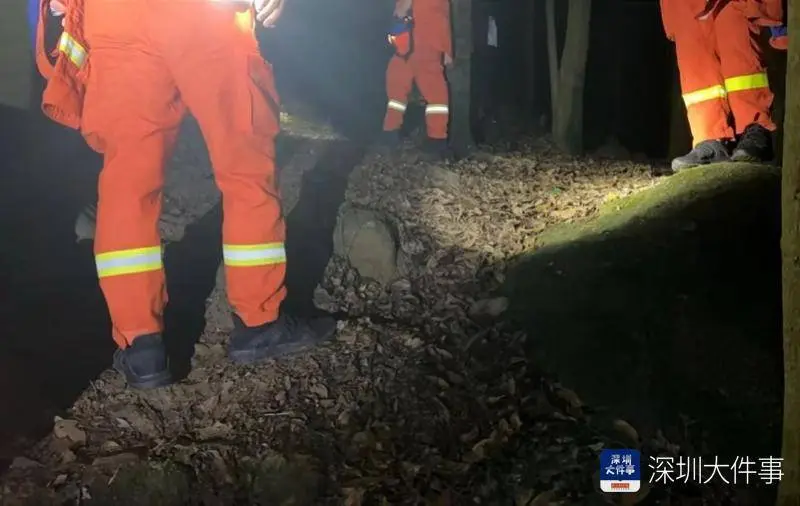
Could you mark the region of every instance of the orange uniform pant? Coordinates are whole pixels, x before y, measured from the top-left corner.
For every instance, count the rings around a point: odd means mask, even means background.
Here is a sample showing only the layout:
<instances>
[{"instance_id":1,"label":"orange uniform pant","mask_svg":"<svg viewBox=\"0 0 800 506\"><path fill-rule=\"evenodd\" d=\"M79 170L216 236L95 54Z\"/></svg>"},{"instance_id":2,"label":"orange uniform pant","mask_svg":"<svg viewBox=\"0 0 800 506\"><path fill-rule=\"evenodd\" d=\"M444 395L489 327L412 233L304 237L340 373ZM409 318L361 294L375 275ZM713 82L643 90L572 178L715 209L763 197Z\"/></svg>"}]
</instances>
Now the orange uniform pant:
<instances>
[{"instance_id":1,"label":"orange uniform pant","mask_svg":"<svg viewBox=\"0 0 800 506\"><path fill-rule=\"evenodd\" d=\"M757 38L760 28L748 19L744 12L745 2L728 2L716 15L705 20L698 20L694 18L703 8L706 0L661 0L662 14L675 43L683 97L686 108L694 145L709 139L733 139L735 134L741 134L749 124L759 124L772 131L776 128L771 118L770 111L773 99Z\"/></svg>"},{"instance_id":2,"label":"orange uniform pant","mask_svg":"<svg viewBox=\"0 0 800 506\"><path fill-rule=\"evenodd\" d=\"M407 59L394 55L388 65L386 78L388 102L383 127L384 131L391 131L398 130L402 125L409 95L415 80L423 97L427 103L425 112L427 132L428 136L433 139L446 139L448 134L449 109L448 104L448 90L444 75L442 52L416 48Z\"/></svg>"},{"instance_id":3,"label":"orange uniform pant","mask_svg":"<svg viewBox=\"0 0 800 506\"><path fill-rule=\"evenodd\" d=\"M176 2L172 0L90 0L86 2L85 31L90 50L88 77L83 116L83 134L99 146L105 157L100 177L95 256L100 285L109 307L115 342L124 349L138 336L162 331L162 313L167 300L159 229L164 171L186 110L195 115L207 144L217 184L223 196L223 252L228 296L234 310L249 327L274 320L285 295L285 234L274 170L274 141L278 131L278 101L270 66L261 58L253 31L254 21L250 11L237 12L233 6L202 0Z\"/></svg>"}]
</instances>

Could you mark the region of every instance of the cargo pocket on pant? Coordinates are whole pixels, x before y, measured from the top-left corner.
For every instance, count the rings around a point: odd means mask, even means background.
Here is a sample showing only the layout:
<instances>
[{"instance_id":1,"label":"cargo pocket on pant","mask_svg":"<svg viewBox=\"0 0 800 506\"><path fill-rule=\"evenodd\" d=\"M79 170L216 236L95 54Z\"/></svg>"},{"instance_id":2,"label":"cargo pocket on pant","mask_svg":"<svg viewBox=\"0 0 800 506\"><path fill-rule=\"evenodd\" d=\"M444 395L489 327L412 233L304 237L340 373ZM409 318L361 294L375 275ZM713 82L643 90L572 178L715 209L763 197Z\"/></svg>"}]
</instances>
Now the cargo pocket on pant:
<instances>
[{"instance_id":1,"label":"cargo pocket on pant","mask_svg":"<svg viewBox=\"0 0 800 506\"><path fill-rule=\"evenodd\" d=\"M270 64L257 55L249 55L247 63L248 67L249 80L248 84L250 100L249 119L251 133L266 140L272 140L279 133L280 102Z\"/></svg>"},{"instance_id":2,"label":"cargo pocket on pant","mask_svg":"<svg viewBox=\"0 0 800 506\"><path fill-rule=\"evenodd\" d=\"M98 78L99 74L95 69L90 69L85 77L82 117L80 131L87 144L98 153L104 153L106 145L106 140L110 126L108 121L106 90ZM92 59L90 55L87 61Z\"/></svg>"}]
</instances>

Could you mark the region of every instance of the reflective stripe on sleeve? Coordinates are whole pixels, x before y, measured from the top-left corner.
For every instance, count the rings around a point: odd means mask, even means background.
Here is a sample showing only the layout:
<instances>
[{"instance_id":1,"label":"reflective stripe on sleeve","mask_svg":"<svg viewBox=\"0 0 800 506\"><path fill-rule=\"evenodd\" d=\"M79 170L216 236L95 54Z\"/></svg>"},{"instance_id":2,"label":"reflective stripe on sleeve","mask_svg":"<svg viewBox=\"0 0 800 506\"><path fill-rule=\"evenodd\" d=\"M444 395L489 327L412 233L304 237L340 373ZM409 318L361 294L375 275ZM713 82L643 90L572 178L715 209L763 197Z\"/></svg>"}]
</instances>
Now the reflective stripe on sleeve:
<instances>
[{"instance_id":1,"label":"reflective stripe on sleeve","mask_svg":"<svg viewBox=\"0 0 800 506\"><path fill-rule=\"evenodd\" d=\"M159 245L154 247L147 247L114 251L98 254L95 258L98 277L102 278L114 276L147 272L160 270L163 266L162 259L162 249Z\"/></svg>"},{"instance_id":2,"label":"reflective stripe on sleeve","mask_svg":"<svg viewBox=\"0 0 800 506\"><path fill-rule=\"evenodd\" d=\"M260 266L286 263L286 257L284 243L280 242L270 243L247 245L239 245L223 244L223 258L225 266L238 267Z\"/></svg>"},{"instance_id":3,"label":"reflective stripe on sleeve","mask_svg":"<svg viewBox=\"0 0 800 506\"><path fill-rule=\"evenodd\" d=\"M86 50L71 35L66 32L62 32L58 45L58 50L66 55L71 62L78 68L82 67L86 59Z\"/></svg>"},{"instance_id":4,"label":"reflective stripe on sleeve","mask_svg":"<svg viewBox=\"0 0 800 506\"><path fill-rule=\"evenodd\" d=\"M758 73L754 74L738 76L725 79L725 88L728 93L747 90L763 88L769 88L768 78L766 73Z\"/></svg>"},{"instance_id":5,"label":"reflective stripe on sleeve","mask_svg":"<svg viewBox=\"0 0 800 506\"><path fill-rule=\"evenodd\" d=\"M387 104L387 108L393 110L401 112L405 112L407 107L408 106L404 103L396 100L389 100Z\"/></svg>"},{"instance_id":6,"label":"reflective stripe on sleeve","mask_svg":"<svg viewBox=\"0 0 800 506\"><path fill-rule=\"evenodd\" d=\"M725 98L727 94L725 87L722 85L715 85L710 87L683 94L682 96L686 107L687 107L706 101L717 99Z\"/></svg>"},{"instance_id":7,"label":"reflective stripe on sleeve","mask_svg":"<svg viewBox=\"0 0 800 506\"><path fill-rule=\"evenodd\" d=\"M426 115L431 114L448 114L449 110L448 106L444 104L428 104L425 111Z\"/></svg>"}]
</instances>

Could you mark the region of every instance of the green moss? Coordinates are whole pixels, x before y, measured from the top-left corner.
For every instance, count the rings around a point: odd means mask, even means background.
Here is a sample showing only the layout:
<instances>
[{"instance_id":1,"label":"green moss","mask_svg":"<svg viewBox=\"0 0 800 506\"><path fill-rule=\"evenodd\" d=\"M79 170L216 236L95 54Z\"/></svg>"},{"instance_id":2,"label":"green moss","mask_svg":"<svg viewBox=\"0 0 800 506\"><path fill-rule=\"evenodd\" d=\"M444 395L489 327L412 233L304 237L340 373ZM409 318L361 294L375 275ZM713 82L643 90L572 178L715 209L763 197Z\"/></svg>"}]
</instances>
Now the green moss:
<instances>
[{"instance_id":1,"label":"green moss","mask_svg":"<svg viewBox=\"0 0 800 506\"><path fill-rule=\"evenodd\" d=\"M537 240L537 246L553 246L577 240L592 239L640 220L652 219L676 209L683 207L698 199L706 198L735 186L751 184L758 181L774 182L779 176L779 169L756 164L724 163L686 170L663 180L653 187L628 196L611 200L602 205L595 217L583 221L559 225L544 232Z\"/></svg>"},{"instance_id":2,"label":"green moss","mask_svg":"<svg viewBox=\"0 0 800 506\"><path fill-rule=\"evenodd\" d=\"M329 124L315 119L301 116L297 114L290 114L283 111L280 116L281 130L283 134L295 137L317 139L338 139L340 137Z\"/></svg>"},{"instance_id":3,"label":"green moss","mask_svg":"<svg viewBox=\"0 0 800 506\"><path fill-rule=\"evenodd\" d=\"M724 164L685 171L637 194L608 204L593 220L567 225L547 234L545 247L524 255L510 264L503 292L511 301L506 317L526 333L530 360L574 390L587 405L604 407L603 416L626 419L642 434L665 430L668 439L685 437L679 413L693 419L698 441L690 442L713 448L713 454L767 454L779 450L779 433L772 430L780 420L781 361L780 346L779 178L777 169L745 164Z\"/></svg>"}]
</instances>

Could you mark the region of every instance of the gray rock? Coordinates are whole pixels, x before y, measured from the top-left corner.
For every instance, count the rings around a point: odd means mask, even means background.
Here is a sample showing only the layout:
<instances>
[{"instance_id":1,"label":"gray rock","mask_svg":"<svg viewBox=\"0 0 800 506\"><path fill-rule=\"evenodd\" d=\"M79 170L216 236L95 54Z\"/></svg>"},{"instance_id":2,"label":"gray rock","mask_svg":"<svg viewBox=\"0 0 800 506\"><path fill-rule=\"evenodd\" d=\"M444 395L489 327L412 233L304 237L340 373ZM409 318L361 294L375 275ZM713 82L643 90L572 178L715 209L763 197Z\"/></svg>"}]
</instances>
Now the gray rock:
<instances>
[{"instance_id":1,"label":"gray rock","mask_svg":"<svg viewBox=\"0 0 800 506\"><path fill-rule=\"evenodd\" d=\"M348 206L344 206L340 211L334 234L334 253L339 256L345 258L358 272L361 276L373 279L382 284L386 284L392 281L397 275L398 270L397 263L397 235L387 219L375 211Z\"/></svg>"}]
</instances>

